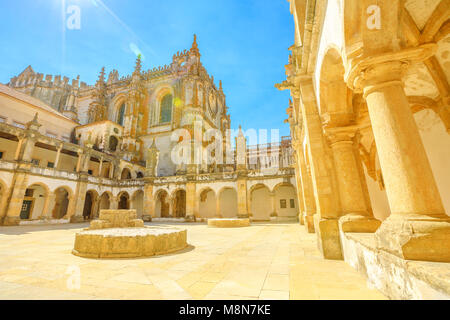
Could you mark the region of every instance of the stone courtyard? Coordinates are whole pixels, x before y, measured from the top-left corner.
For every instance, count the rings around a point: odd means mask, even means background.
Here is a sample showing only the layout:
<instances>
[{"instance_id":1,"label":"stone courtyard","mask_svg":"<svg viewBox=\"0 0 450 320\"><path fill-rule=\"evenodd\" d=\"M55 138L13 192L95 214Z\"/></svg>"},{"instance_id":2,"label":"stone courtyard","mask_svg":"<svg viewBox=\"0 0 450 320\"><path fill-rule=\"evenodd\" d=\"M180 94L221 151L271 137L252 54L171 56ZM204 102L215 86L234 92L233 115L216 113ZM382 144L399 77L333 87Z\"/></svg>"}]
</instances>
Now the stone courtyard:
<instances>
[{"instance_id":1,"label":"stone courtyard","mask_svg":"<svg viewBox=\"0 0 450 320\"><path fill-rule=\"evenodd\" d=\"M286 299L297 300L302 299L386 299L380 292L372 288L365 278L343 261L324 260L317 248L315 234L308 234L305 228L296 223L255 223L244 232L240 229L222 229L210 228L205 224L186 224L182 223L160 224L151 225L182 227L188 229L188 249L173 254L148 258L116 260L99 260L80 258L71 254L76 233L86 228L89 224L79 224L55 226L36 226L0 227L0 299L90 299L161 299L178 300L201 299L221 300ZM73 283L78 269L80 277L79 289Z\"/></svg>"}]
</instances>

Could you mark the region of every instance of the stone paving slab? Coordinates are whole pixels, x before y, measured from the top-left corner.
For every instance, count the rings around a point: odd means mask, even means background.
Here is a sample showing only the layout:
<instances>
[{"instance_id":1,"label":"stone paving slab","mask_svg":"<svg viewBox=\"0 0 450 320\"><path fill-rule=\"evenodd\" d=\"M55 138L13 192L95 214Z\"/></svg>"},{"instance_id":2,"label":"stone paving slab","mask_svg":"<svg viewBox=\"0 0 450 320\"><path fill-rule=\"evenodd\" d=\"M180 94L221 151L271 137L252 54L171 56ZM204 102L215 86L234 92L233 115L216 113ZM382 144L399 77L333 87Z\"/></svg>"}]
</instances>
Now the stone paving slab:
<instances>
[{"instance_id":1,"label":"stone paving slab","mask_svg":"<svg viewBox=\"0 0 450 320\"><path fill-rule=\"evenodd\" d=\"M184 299L240 300L333 299L386 299L381 293L368 287L365 279L343 261L323 260L316 247L315 235L306 233L302 226L292 223L277 224L255 223L244 232L240 229L218 229L199 224L182 224L188 231L188 240L190 247L177 253L149 258L116 260L99 260L80 258L71 254L76 233L85 228L88 224L70 225L67 229L60 226L36 226L0 227L0 299L89 299ZM156 225L170 226L167 222Z\"/></svg>"}]
</instances>

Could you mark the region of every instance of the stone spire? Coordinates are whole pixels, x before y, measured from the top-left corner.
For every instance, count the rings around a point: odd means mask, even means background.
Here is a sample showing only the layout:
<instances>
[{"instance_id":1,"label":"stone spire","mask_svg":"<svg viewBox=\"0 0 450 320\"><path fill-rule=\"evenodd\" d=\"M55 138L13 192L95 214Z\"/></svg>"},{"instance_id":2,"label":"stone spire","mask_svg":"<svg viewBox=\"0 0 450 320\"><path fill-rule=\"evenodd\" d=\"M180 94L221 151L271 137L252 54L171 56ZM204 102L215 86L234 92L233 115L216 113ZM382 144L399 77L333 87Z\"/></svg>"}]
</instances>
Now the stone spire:
<instances>
[{"instance_id":1,"label":"stone spire","mask_svg":"<svg viewBox=\"0 0 450 320\"><path fill-rule=\"evenodd\" d=\"M105 83L105 68L104 66L101 70L98 81L97 80L97 85L99 85L103 86Z\"/></svg>"},{"instance_id":2,"label":"stone spire","mask_svg":"<svg viewBox=\"0 0 450 320\"><path fill-rule=\"evenodd\" d=\"M141 55L140 53L137 57L136 62L135 69L133 73L133 76L139 75L141 74L142 64Z\"/></svg>"},{"instance_id":3,"label":"stone spire","mask_svg":"<svg viewBox=\"0 0 450 320\"><path fill-rule=\"evenodd\" d=\"M200 54L197 42L197 38L196 34L194 34L194 38L192 46L190 50L190 54L194 56L200 57Z\"/></svg>"}]
</instances>

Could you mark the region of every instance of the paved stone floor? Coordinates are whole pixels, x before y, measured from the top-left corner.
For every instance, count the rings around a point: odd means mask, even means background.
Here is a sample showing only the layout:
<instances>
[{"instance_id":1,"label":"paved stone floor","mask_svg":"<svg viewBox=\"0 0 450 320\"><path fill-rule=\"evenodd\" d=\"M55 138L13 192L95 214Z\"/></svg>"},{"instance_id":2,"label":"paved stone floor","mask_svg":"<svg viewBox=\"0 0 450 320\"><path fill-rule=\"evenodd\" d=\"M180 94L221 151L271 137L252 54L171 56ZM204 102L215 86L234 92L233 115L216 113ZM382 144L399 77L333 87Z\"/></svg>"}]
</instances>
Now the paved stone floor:
<instances>
[{"instance_id":1,"label":"paved stone floor","mask_svg":"<svg viewBox=\"0 0 450 320\"><path fill-rule=\"evenodd\" d=\"M0 299L214 299L241 299L245 300L256 299L386 299L379 291L368 288L366 280L343 261L330 261L322 259L316 247L315 235L307 234L302 226L295 224L255 224L251 227L238 229L221 229L209 228L203 224L175 224L188 230L189 248L176 254L142 259L118 260L93 260L76 257L71 254L75 233L88 225L0 227ZM79 289L76 282L78 270L80 276Z\"/></svg>"}]
</instances>

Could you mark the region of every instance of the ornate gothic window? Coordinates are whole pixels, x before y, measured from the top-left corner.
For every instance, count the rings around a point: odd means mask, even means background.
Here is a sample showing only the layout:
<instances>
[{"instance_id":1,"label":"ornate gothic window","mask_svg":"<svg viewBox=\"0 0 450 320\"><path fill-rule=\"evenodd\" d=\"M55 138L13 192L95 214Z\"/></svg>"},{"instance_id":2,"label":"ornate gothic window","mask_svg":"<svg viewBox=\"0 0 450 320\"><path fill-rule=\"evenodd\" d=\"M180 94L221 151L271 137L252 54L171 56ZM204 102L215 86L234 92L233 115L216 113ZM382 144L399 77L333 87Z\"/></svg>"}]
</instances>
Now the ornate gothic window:
<instances>
[{"instance_id":1,"label":"ornate gothic window","mask_svg":"<svg viewBox=\"0 0 450 320\"><path fill-rule=\"evenodd\" d=\"M124 125L125 106L125 104L121 104L123 105L120 107L117 119L117 123L122 126Z\"/></svg>"},{"instance_id":2,"label":"ornate gothic window","mask_svg":"<svg viewBox=\"0 0 450 320\"><path fill-rule=\"evenodd\" d=\"M170 123L172 119L172 110L173 98L171 94L167 94L161 101L160 124L161 123Z\"/></svg>"}]
</instances>

